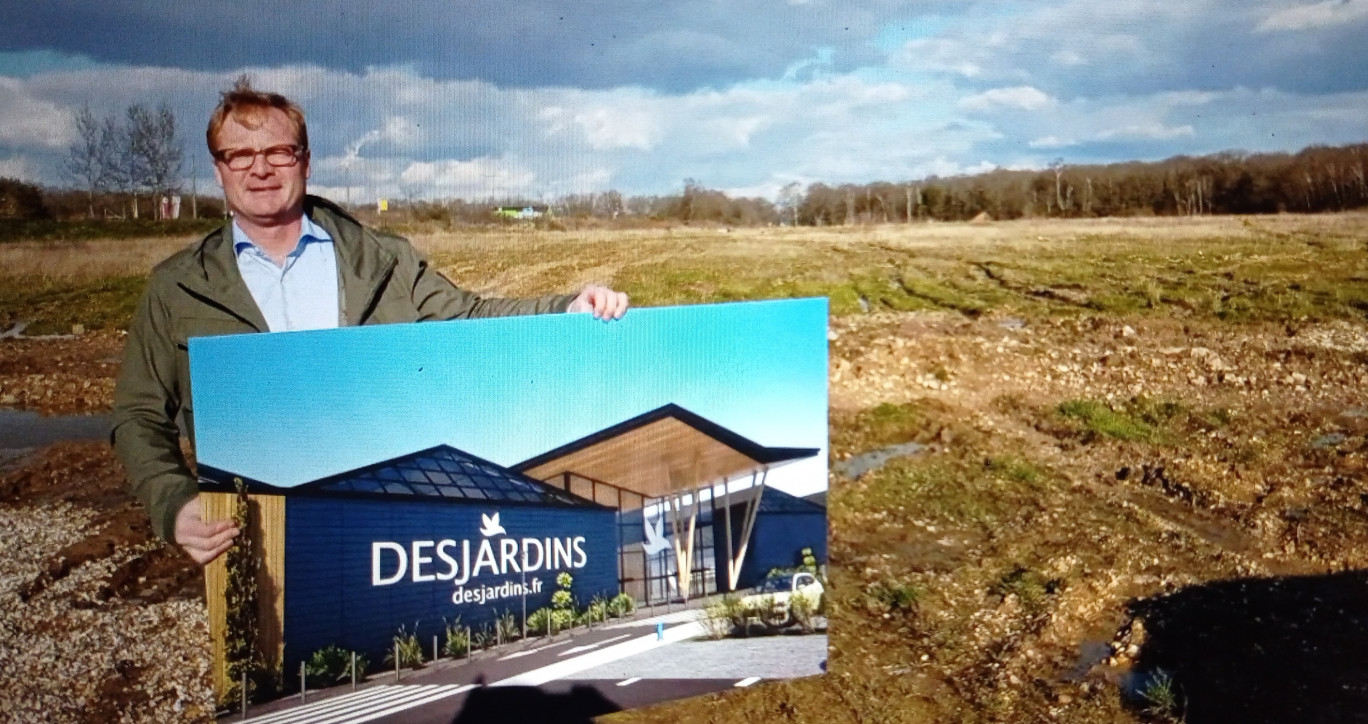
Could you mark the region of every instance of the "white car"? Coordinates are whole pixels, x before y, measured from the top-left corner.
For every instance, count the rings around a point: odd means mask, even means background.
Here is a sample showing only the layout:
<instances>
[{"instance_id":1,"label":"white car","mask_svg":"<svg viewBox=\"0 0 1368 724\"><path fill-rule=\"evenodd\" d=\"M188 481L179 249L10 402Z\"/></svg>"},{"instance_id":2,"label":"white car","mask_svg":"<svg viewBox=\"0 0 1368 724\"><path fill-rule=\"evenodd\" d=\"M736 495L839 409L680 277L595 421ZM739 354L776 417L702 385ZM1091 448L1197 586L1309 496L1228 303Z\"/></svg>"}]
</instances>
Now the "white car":
<instances>
[{"instance_id":1,"label":"white car","mask_svg":"<svg viewBox=\"0 0 1368 724\"><path fill-rule=\"evenodd\" d=\"M799 572L788 574L771 574L756 587L755 592L742 598L742 605L749 610L753 610L766 626L774 628L782 628L796 623L790 605L794 596L803 598L808 605L808 611L816 611L825 587L812 573Z\"/></svg>"}]
</instances>

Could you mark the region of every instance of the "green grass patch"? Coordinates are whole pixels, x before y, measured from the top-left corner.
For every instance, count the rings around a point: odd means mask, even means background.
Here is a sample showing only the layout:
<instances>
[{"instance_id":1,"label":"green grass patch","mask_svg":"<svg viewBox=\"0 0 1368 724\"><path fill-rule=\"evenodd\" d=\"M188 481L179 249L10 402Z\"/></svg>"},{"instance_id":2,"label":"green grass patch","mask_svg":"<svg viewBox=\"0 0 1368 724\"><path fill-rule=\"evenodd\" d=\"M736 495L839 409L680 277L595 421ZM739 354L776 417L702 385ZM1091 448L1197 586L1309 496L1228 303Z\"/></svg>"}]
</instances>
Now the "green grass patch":
<instances>
[{"instance_id":1,"label":"green grass patch","mask_svg":"<svg viewBox=\"0 0 1368 724\"><path fill-rule=\"evenodd\" d=\"M831 280L829 270L818 269L774 270L762 265L745 264L696 266L675 264L633 266L620 271L613 280L615 287L629 294L635 305L651 306L815 297L828 297L833 315L863 313L866 304L871 311L884 310L908 311L933 308L935 304L908 294L889 278L871 274L862 274Z\"/></svg>"},{"instance_id":2,"label":"green grass patch","mask_svg":"<svg viewBox=\"0 0 1368 724\"><path fill-rule=\"evenodd\" d=\"M1070 400L1060 404L1056 409L1059 415L1080 425L1085 432L1126 441L1155 442L1160 434L1157 428L1140 417L1121 410L1113 409L1104 403L1092 400Z\"/></svg>"},{"instance_id":3,"label":"green grass patch","mask_svg":"<svg viewBox=\"0 0 1368 724\"><path fill-rule=\"evenodd\" d=\"M935 278L926 271L911 266L903 272L880 263L872 267L866 262L837 259L807 259L784 266L714 260L631 266L617 272L613 284L630 295L634 303L646 306L810 297L828 297L832 315L840 316L881 311L951 310L975 316L1011 298L1000 290L970 282L962 284Z\"/></svg>"},{"instance_id":4,"label":"green grass patch","mask_svg":"<svg viewBox=\"0 0 1368 724\"><path fill-rule=\"evenodd\" d=\"M1042 607L1047 597L1064 587L1062 579L1052 578L1023 566L1016 566L998 579L988 590L991 594L1003 597L1014 594L1028 610L1037 610Z\"/></svg>"},{"instance_id":5,"label":"green grass patch","mask_svg":"<svg viewBox=\"0 0 1368 724\"><path fill-rule=\"evenodd\" d=\"M1231 412L1222 408L1192 409L1177 401L1137 397L1122 403L1112 404L1095 400L1079 399L1062 402L1052 411L1075 431L1083 433L1085 437L1101 437L1152 444L1170 444L1180 433L1208 431L1228 426L1233 420Z\"/></svg>"},{"instance_id":6,"label":"green grass patch","mask_svg":"<svg viewBox=\"0 0 1368 724\"><path fill-rule=\"evenodd\" d=\"M991 530L1006 520L1037 510L1042 496L1058 478L1021 458L1004 466L984 465L982 456L971 447L960 454L925 456L896 459L861 480L866 485L846 495L844 507L850 510L883 510L933 521L940 525Z\"/></svg>"},{"instance_id":7,"label":"green grass patch","mask_svg":"<svg viewBox=\"0 0 1368 724\"><path fill-rule=\"evenodd\" d=\"M892 445L910 442L927 443L934 437L940 426L936 421L945 411L937 408L937 403L924 400L898 404L886 403L854 413L832 412L830 424L830 432L833 452L857 454Z\"/></svg>"},{"instance_id":8,"label":"green grass patch","mask_svg":"<svg viewBox=\"0 0 1368 724\"><path fill-rule=\"evenodd\" d=\"M865 593L866 599L866 608L888 613L914 613L922 596L921 592L915 585L902 583L897 581L878 581L867 588Z\"/></svg>"},{"instance_id":9,"label":"green grass patch","mask_svg":"<svg viewBox=\"0 0 1368 724\"><path fill-rule=\"evenodd\" d=\"M19 322L26 322L25 334L69 333L74 325L81 324L88 330L127 328L147 280L143 275L106 277L89 283L49 279L32 280L0 279L0 329L7 329Z\"/></svg>"},{"instance_id":10,"label":"green grass patch","mask_svg":"<svg viewBox=\"0 0 1368 724\"><path fill-rule=\"evenodd\" d=\"M944 280L917 277L910 274L902 274L897 277L896 281L900 289L909 297L922 300L935 307L957 311L970 316L976 316L1004 302L1008 297L998 290L986 285L978 284L963 286Z\"/></svg>"},{"instance_id":11,"label":"green grass patch","mask_svg":"<svg viewBox=\"0 0 1368 724\"><path fill-rule=\"evenodd\" d=\"M1034 487L1042 485L1049 480L1049 473L1044 469L1025 459L1013 456L998 456L985 459L985 467L989 470L1012 481L1025 484Z\"/></svg>"}]
</instances>

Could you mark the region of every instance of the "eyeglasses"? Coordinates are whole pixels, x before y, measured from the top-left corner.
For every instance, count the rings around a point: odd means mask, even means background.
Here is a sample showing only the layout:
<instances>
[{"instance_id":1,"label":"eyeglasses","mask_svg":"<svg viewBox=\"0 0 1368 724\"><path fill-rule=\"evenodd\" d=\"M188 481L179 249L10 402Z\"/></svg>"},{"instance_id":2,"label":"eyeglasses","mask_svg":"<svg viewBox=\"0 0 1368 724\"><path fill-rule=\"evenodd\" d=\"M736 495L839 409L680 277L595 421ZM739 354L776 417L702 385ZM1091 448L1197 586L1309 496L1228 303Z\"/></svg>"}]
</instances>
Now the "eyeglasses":
<instances>
[{"instance_id":1,"label":"eyeglasses","mask_svg":"<svg viewBox=\"0 0 1368 724\"><path fill-rule=\"evenodd\" d=\"M252 167L257 155L262 155L270 166L277 167L290 167L295 165L303 155L307 153L307 149L294 145L278 145L259 150L247 148L222 150L215 152L214 156L232 170L239 171L246 170Z\"/></svg>"}]
</instances>

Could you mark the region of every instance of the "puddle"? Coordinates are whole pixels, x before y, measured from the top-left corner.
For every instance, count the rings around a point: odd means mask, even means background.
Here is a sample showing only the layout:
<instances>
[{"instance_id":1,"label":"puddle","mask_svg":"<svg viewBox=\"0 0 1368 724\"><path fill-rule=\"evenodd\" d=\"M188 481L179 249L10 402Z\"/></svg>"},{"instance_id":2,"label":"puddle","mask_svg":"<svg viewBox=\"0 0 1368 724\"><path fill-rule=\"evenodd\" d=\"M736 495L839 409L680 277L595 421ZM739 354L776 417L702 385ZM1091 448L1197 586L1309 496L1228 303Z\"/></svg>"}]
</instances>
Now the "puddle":
<instances>
[{"instance_id":1,"label":"puddle","mask_svg":"<svg viewBox=\"0 0 1368 724\"><path fill-rule=\"evenodd\" d=\"M109 432L109 417L105 415L81 415L46 417L33 412L0 408L0 450L18 450L43 447L57 442L106 439Z\"/></svg>"},{"instance_id":2,"label":"puddle","mask_svg":"<svg viewBox=\"0 0 1368 724\"><path fill-rule=\"evenodd\" d=\"M1321 449L1338 446L1347 440L1347 436L1341 433L1335 432L1321 435L1314 439L1311 444L1313 448Z\"/></svg>"},{"instance_id":3,"label":"puddle","mask_svg":"<svg viewBox=\"0 0 1368 724\"><path fill-rule=\"evenodd\" d=\"M1111 654L1111 646L1109 642L1100 640L1086 640L1079 645L1079 654L1072 669L1065 676L1066 680L1075 682L1083 680L1093 668L1103 663Z\"/></svg>"},{"instance_id":4,"label":"puddle","mask_svg":"<svg viewBox=\"0 0 1368 724\"><path fill-rule=\"evenodd\" d=\"M895 458L914 455L926 451L926 446L919 443L911 442L891 446L854 456L849 459L835 464L832 470L851 479L856 479L865 474L883 467L886 463Z\"/></svg>"}]
</instances>

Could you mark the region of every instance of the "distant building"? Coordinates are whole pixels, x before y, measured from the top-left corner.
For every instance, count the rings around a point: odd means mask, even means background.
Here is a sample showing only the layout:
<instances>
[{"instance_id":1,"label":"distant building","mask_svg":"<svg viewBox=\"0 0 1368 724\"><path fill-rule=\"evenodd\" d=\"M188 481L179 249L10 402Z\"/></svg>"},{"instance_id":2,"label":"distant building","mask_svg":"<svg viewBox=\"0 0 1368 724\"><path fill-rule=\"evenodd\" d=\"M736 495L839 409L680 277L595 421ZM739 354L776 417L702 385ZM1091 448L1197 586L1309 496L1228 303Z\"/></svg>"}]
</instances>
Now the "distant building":
<instances>
[{"instance_id":1,"label":"distant building","mask_svg":"<svg viewBox=\"0 0 1368 724\"><path fill-rule=\"evenodd\" d=\"M553 216L550 206L532 206L501 206L495 207L494 216L516 220L533 220L541 218L544 216Z\"/></svg>"}]
</instances>

